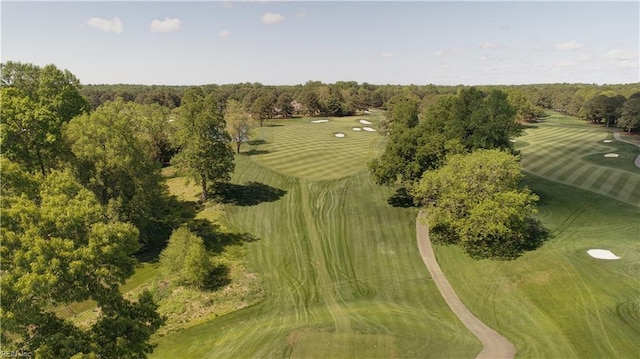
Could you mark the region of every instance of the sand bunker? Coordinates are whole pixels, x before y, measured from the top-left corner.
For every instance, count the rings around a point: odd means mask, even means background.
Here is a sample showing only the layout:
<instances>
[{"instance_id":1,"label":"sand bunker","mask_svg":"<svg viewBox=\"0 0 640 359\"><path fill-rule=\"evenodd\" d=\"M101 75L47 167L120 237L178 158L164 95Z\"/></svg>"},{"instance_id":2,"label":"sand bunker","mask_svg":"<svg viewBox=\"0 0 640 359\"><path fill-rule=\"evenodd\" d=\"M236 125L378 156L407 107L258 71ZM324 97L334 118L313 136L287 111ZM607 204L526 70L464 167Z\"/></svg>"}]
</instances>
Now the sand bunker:
<instances>
[{"instance_id":1,"label":"sand bunker","mask_svg":"<svg viewBox=\"0 0 640 359\"><path fill-rule=\"evenodd\" d=\"M355 131L360 131L363 129L359 127L353 127L352 130Z\"/></svg>"},{"instance_id":2,"label":"sand bunker","mask_svg":"<svg viewBox=\"0 0 640 359\"><path fill-rule=\"evenodd\" d=\"M614 141L612 140L605 140L602 142L606 143L610 143Z\"/></svg>"},{"instance_id":3,"label":"sand bunker","mask_svg":"<svg viewBox=\"0 0 640 359\"><path fill-rule=\"evenodd\" d=\"M607 153L609 154L605 154L604 157L611 158L615 158L619 157L619 154L615 153Z\"/></svg>"},{"instance_id":4,"label":"sand bunker","mask_svg":"<svg viewBox=\"0 0 640 359\"><path fill-rule=\"evenodd\" d=\"M375 132L376 130L370 127L363 127L363 130L370 132Z\"/></svg>"},{"instance_id":5,"label":"sand bunker","mask_svg":"<svg viewBox=\"0 0 640 359\"><path fill-rule=\"evenodd\" d=\"M310 122L312 123L325 123L330 121L326 119L321 119L323 120L316 120Z\"/></svg>"},{"instance_id":6,"label":"sand bunker","mask_svg":"<svg viewBox=\"0 0 640 359\"><path fill-rule=\"evenodd\" d=\"M620 259L621 258L615 255L615 254L608 250L600 249L592 249L587 251L587 253L591 256L595 258L601 259L612 260Z\"/></svg>"},{"instance_id":7,"label":"sand bunker","mask_svg":"<svg viewBox=\"0 0 640 359\"><path fill-rule=\"evenodd\" d=\"M365 120L360 120L358 121L362 124L369 125L373 124L372 122Z\"/></svg>"},{"instance_id":8,"label":"sand bunker","mask_svg":"<svg viewBox=\"0 0 640 359\"><path fill-rule=\"evenodd\" d=\"M510 142L514 143L517 141L515 139L511 139Z\"/></svg>"},{"instance_id":9,"label":"sand bunker","mask_svg":"<svg viewBox=\"0 0 640 359\"><path fill-rule=\"evenodd\" d=\"M345 137L345 134L343 133L335 133L334 135L335 137L339 137L340 138Z\"/></svg>"}]
</instances>

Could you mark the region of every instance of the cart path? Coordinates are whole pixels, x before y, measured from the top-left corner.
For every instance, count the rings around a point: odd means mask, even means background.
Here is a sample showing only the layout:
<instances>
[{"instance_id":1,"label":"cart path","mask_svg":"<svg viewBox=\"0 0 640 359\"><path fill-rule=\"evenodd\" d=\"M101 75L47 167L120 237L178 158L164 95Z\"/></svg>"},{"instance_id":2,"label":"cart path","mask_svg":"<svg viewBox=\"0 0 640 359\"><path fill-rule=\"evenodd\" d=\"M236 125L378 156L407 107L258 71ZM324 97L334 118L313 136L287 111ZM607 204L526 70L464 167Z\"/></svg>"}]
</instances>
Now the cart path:
<instances>
[{"instance_id":1,"label":"cart path","mask_svg":"<svg viewBox=\"0 0 640 359\"><path fill-rule=\"evenodd\" d=\"M621 138L620 133L619 131L614 131L613 134L614 138L619 141L628 143L639 147L640 149L640 144L635 143L630 141L625 140ZM636 158L634 164L635 162L636 167L640 168L640 156L639 154Z\"/></svg>"},{"instance_id":2,"label":"cart path","mask_svg":"<svg viewBox=\"0 0 640 359\"><path fill-rule=\"evenodd\" d=\"M429 232L427 226L422 223L423 213L421 210L416 221L417 240L420 254L437 287L447 304L460 320L483 344L483 348L475 359L513 358L516 351L515 346L505 338L482 322L464 305L455 292L444 275L437 262L435 256L429 237Z\"/></svg>"}]
</instances>

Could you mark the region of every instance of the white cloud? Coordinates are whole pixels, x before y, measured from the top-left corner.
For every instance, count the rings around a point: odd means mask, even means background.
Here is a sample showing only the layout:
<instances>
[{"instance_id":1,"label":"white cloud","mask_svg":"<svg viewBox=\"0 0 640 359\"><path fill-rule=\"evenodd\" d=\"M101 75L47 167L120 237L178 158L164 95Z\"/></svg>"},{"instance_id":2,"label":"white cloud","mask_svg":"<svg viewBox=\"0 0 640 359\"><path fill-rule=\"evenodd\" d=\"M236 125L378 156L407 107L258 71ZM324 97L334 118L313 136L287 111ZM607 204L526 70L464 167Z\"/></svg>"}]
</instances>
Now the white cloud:
<instances>
[{"instance_id":1,"label":"white cloud","mask_svg":"<svg viewBox=\"0 0 640 359\"><path fill-rule=\"evenodd\" d=\"M440 57L444 55L444 51L440 50L439 50L435 52L435 55L438 57Z\"/></svg>"},{"instance_id":2,"label":"white cloud","mask_svg":"<svg viewBox=\"0 0 640 359\"><path fill-rule=\"evenodd\" d=\"M380 55L380 56L385 57L392 57L393 55L393 53L389 52L382 52Z\"/></svg>"},{"instance_id":3,"label":"white cloud","mask_svg":"<svg viewBox=\"0 0 640 359\"><path fill-rule=\"evenodd\" d=\"M561 50L573 50L578 49L583 47L583 45L578 43L576 40L573 40L561 43L557 43L555 46L556 49Z\"/></svg>"},{"instance_id":4,"label":"white cloud","mask_svg":"<svg viewBox=\"0 0 640 359\"><path fill-rule=\"evenodd\" d=\"M284 20L284 16L280 14L276 13L265 13L261 18L262 22L266 24L275 24L280 22Z\"/></svg>"},{"instance_id":5,"label":"white cloud","mask_svg":"<svg viewBox=\"0 0 640 359\"><path fill-rule=\"evenodd\" d=\"M121 33L123 30L123 24L121 20L117 17L110 19L106 19L99 17L93 17L86 22L90 27L98 29L106 32Z\"/></svg>"},{"instance_id":6,"label":"white cloud","mask_svg":"<svg viewBox=\"0 0 640 359\"><path fill-rule=\"evenodd\" d=\"M482 44L481 43L480 48L485 49L493 49L498 47L498 45L494 43L486 42Z\"/></svg>"},{"instance_id":7,"label":"white cloud","mask_svg":"<svg viewBox=\"0 0 640 359\"><path fill-rule=\"evenodd\" d=\"M218 35L221 37L225 38L230 36L231 34L232 33L226 30L221 30L223 31L218 32Z\"/></svg>"},{"instance_id":8,"label":"white cloud","mask_svg":"<svg viewBox=\"0 0 640 359\"><path fill-rule=\"evenodd\" d=\"M639 56L629 51L618 49L614 49L609 51L608 51L605 56L612 59L619 60L629 60Z\"/></svg>"},{"instance_id":9,"label":"white cloud","mask_svg":"<svg viewBox=\"0 0 640 359\"><path fill-rule=\"evenodd\" d=\"M180 29L181 25L181 20L178 18L171 18L167 17L163 20L156 19L151 22L150 26L150 30L153 32L165 33L174 32Z\"/></svg>"}]
</instances>

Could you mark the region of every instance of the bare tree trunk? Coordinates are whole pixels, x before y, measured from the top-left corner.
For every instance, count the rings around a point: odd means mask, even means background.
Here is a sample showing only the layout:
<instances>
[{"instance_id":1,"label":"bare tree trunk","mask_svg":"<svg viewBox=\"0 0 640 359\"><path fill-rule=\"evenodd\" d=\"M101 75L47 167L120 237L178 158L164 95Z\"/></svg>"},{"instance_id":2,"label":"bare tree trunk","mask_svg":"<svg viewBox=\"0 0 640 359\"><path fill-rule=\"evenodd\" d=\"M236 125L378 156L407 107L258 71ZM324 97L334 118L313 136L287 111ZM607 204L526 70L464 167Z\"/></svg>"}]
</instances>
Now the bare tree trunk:
<instances>
[{"instance_id":1,"label":"bare tree trunk","mask_svg":"<svg viewBox=\"0 0 640 359\"><path fill-rule=\"evenodd\" d=\"M238 142L236 143L237 147L237 154L241 153L240 152L240 150L241 142Z\"/></svg>"}]
</instances>

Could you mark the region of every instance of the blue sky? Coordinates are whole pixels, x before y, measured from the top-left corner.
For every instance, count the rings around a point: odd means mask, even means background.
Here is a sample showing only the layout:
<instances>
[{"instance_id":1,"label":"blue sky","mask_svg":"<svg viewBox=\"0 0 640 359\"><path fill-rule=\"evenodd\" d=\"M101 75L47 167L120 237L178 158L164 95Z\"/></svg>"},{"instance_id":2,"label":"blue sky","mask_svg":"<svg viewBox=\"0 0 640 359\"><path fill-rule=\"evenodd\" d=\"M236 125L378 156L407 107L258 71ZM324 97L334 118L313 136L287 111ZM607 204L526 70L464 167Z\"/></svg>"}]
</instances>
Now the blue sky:
<instances>
[{"instance_id":1,"label":"blue sky","mask_svg":"<svg viewBox=\"0 0 640 359\"><path fill-rule=\"evenodd\" d=\"M52 63L73 73L85 84L120 83L184 85L256 82L267 84L299 84L310 80L326 82L353 81L381 84L419 84L458 85L556 83L640 83L640 2L491 2L425 1L403 2L361 1L349 2L335 1L313 2L304 1L132 2L15 2L2 0L1 5L1 61L18 61L44 65Z\"/></svg>"}]
</instances>

